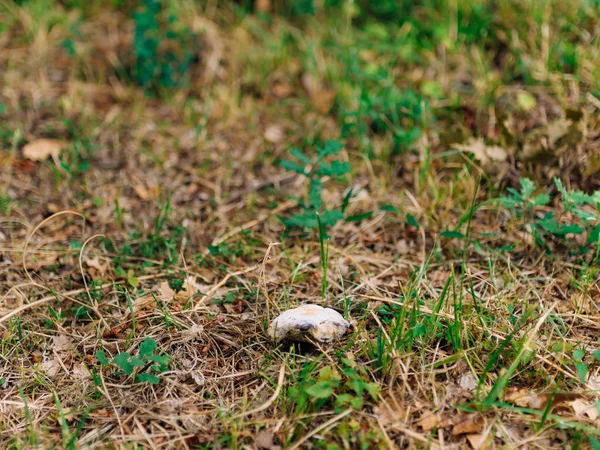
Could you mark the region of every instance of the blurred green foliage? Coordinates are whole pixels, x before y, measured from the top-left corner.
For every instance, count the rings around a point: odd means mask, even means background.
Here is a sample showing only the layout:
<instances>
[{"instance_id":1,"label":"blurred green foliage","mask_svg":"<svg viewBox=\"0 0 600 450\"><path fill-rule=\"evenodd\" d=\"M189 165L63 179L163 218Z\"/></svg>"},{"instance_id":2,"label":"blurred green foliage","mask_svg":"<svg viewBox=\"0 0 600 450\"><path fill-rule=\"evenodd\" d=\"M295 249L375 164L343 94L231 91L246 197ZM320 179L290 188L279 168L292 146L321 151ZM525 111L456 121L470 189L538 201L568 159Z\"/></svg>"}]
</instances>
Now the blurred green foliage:
<instances>
[{"instance_id":1,"label":"blurred green foliage","mask_svg":"<svg viewBox=\"0 0 600 450\"><path fill-rule=\"evenodd\" d=\"M133 43L133 49L136 59L134 73L134 78L137 83L151 92L163 88L185 87L188 81L187 71L192 64L198 40L196 35L189 28L179 26L177 17L174 11L170 11L160 0L141 0L142 6L133 16L135 24L135 33Z\"/></svg>"}]
</instances>

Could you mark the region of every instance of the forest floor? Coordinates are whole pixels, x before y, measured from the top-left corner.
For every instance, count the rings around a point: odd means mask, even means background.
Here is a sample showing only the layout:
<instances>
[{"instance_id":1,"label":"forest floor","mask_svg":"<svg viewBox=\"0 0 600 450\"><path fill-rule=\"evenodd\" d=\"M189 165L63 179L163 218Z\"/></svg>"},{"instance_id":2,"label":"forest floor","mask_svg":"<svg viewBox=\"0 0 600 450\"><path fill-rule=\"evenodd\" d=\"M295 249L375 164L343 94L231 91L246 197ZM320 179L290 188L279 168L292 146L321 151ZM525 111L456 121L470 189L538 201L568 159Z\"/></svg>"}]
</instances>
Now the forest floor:
<instances>
[{"instance_id":1,"label":"forest floor","mask_svg":"<svg viewBox=\"0 0 600 450\"><path fill-rule=\"evenodd\" d=\"M135 9L128 2L24 0L0 2L0 448L248 449L343 448L474 449L517 448L600 448L600 281L598 275L600 227L600 8L596 1L420 1L314 1L282 2L256 1L253 8L209 0L144 1ZM329 346L273 343L266 330L278 313L305 302L336 308L352 324L347 336Z\"/></svg>"}]
</instances>

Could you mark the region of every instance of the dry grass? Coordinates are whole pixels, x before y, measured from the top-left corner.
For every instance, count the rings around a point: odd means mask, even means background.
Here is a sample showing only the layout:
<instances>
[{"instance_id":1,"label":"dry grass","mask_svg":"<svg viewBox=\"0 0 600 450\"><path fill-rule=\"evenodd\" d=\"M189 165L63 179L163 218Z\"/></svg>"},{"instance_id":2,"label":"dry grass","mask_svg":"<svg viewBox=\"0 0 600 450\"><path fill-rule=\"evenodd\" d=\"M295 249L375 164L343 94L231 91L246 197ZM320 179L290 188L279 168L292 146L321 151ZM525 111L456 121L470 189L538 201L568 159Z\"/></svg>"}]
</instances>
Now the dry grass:
<instances>
[{"instance_id":1,"label":"dry grass","mask_svg":"<svg viewBox=\"0 0 600 450\"><path fill-rule=\"evenodd\" d=\"M598 281L593 252L581 257L569 253L560 243L551 242L552 258L537 246L518 220L494 203L472 210L526 174L544 182L562 171L568 188L596 189L598 181L575 162L597 149L597 105L588 98L589 79L556 80L557 73L545 73L551 83L539 89L535 109L510 115L515 134L544 127L567 106L584 111L585 131L578 142L545 164L522 162L511 150L499 173L490 174L482 162L450 149L439 130L454 128L490 139L497 133L494 104L478 106L477 91L466 96L460 118L456 109L425 130L409 152L390 153L394 133L347 138L341 158L354 164L347 180L329 180L322 195L327 205L339 205L349 185L356 190L346 215L374 212L359 222L341 222L330 229L328 294L321 298L321 259L318 233L294 230L286 236L279 218L298 211L290 196L307 190L305 178L288 174L275 161L288 157L288 148L339 137L342 124L336 114L355 88L339 74L344 62L327 52L327 31L275 19L271 26L252 15L240 20L228 9L179 1L181 20L203 36L190 86L160 100L147 96L118 73L129 62L133 26L127 15L102 8L82 20L74 57L63 46L80 14L54 5L49 13L36 16L35 7L0 3L0 64L0 167L2 206L0 225L0 444L4 448L402 448L585 448L600 427L594 402L599 400L600 367L592 355L599 345ZM333 348L274 345L264 331L280 310L306 302L325 304L349 314L351 333ZM451 53L442 71L438 57L423 51L424 66L407 64L407 79L418 84L427 79L427 67L441 77L443 90L468 82L486 93L498 73L478 74L475 46L459 71ZM136 381L113 365L102 366L95 356L102 349L110 359L125 350L134 355L149 336L171 360L157 385ZM44 136L69 142L57 160L33 162L22 157L22 145ZM314 44L318 93L307 91L299 56L274 37L286 35L302 48ZM306 388L321 380L333 383L333 392L325 399L305 395ZM510 100L523 86L494 91L498 105ZM314 99L331 91L339 95L332 111ZM583 378L572 352L585 348ZM459 225L465 239L440 234ZM447 106L442 99L431 102L442 111ZM381 211L382 205L393 205L398 212ZM420 226L406 222L409 213ZM531 53L536 64L544 57Z\"/></svg>"}]
</instances>

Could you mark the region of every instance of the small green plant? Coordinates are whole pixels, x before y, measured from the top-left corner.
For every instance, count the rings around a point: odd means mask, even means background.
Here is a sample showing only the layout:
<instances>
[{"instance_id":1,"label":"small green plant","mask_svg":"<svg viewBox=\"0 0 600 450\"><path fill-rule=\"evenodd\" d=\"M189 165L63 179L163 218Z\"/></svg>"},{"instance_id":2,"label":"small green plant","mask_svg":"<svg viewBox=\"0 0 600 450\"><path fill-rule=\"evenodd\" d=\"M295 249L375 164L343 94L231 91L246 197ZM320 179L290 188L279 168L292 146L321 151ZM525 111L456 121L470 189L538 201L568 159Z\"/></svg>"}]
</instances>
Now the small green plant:
<instances>
[{"instance_id":1,"label":"small green plant","mask_svg":"<svg viewBox=\"0 0 600 450\"><path fill-rule=\"evenodd\" d=\"M178 258L178 248L187 231L184 227L173 225L170 217L172 210L170 202L166 201L159 211L154 221L154 227L150 233L131 232L129 238L122 246L117 247L107 238L102 239L105 249L114 253L113 262L116 274L126 279L133 288L137 287L138 283L135 273L124 269L125 264L130 256L136 256L145 258L160 259L166 264L173 264ZM118 223L122 223L123 210L116 201L115 209ZM142 263L142 268L153 263L149 262Z\"/></svg>"},{"instance_id":2,"label":"small green plant","mask_svg":"<svg viewBox=\"0 0 600 450\"><path fill-rule=\"evenodd\" d=\"M11 211L10 205L12 200L9 194L0 192L0 210L4 216L8 218L10 215L10 209Z\"/></svg>"},{"instance_id":3,"label":"small green plant","mask_svg":"<svg viewBox=\"0 0 600 450\"><path fill-rule=\"evenodd\" d=\"M157 348L157 344L155 340L151 338L147 338L141 343L138 357L134 357L128 352L123 352L116 355L111 363L119 367L126 375L130 376L134 374L136 366L140 368L135 375L135 382L147 382L152 384L156 384L160 382L160 378L156 375L145 371L147 370L159 373L165 372L168 368L169 361L170 359L168 355L162 355L155 352ZM100 350L96 354L97 360L104 366L110 363L104 351Z\"/></svg>"},{"instance_id":4,"label":"small green plant","mask_svg":"<svg viewBox=\"0 0 600 450\"><path fill-rule=\"evenodd\" d=\"M140 243L140 251L141 255L150 258L165 254L168 263L174 263L177 257L177 246L180 242L186 231L184 227L175 226L172 231L171 236L166 237L162 234L170 221L170 216L172 209L168 200L161 209L155 220L155 224L153 232L145 240Z\"/></svg>"},{"instance_id":5,"label":"small green plant","mask_svg":"<svg viewBox=\"0 0 600 450\"><path fill-rule=\"evenodd\" d=\"M159 88L170 88L181 87L187 83L186 72L190 67L194 59L194 52L195 46L198 41L197 37L189 28L177 26L178 20L173 11L164 11L162 2L158 0L142 0L142 9L133 15L135 26L133 49L135 56L134 78L137 83L149 91L155 91Z\"/></svg>"},{"instance_id":6,"label":"small green plant","mask_svg":"<svg viewBox=\"0 0 600 450\"><path fill-rule=\"evenodd\" d=\"M536 244L550 253L549 241L557 241L568 247L578 247L579 253L585 253L600 241L600 190L591 195L579 191L568 192L558 177L554 179L555 186L559 192L562 203L562 211L558 215L553 211L549 211L542 216L538 213L538 209L549 204L551 200L550 195L546 193L535 195L536 187L532 181L524 177L520 181L521 188L520 192L512 188L508 188L508 195L497 199L503 207L510 211L518 218L523 220L529 232L533 234ZM568 235L582 235L586 234L585 245L574 245L574 241L568 239ZM584 210L585 206L594 206L597 211L592 211L589 207Z\"/></svg>"},{"instance_id":7,"label":"small green plant","mask_svg":"<svg viewBox=\"0 0 600 450\"><path fill-rule=\"evenodd\" d=\"M58 413L59 422L61 426L62 444L62 449L76 449L77 447L76 443L82 432L91 408L89 407L85 408L75 430L71 430L67 417L60 402L59 398L56 392L53 392L53 396Z\"/></svg>"},{"instance_id":8,"label":"small green plant","mask_svg":"<svg viewBox=\"0 0 600 450\"><path fill-rule=\"evenodd\" d=\"M283 160L279 163L287 170L306 176L309 180L309 189L306 199L296 199L303 212L294 215L288 218L279 218L288 228L295 227L313 229L319 227L319 222L323 228L333 225L344 218L344 213L352 192L348 192L339 208L333 209L326 209L322 199L323 177L339 178L350 173L352 168L350 163L333 157L338 156L343 147L342 143L336 140L328 140L324 146L317 146L316 157L312 158L298 148L293 148L290 153L296 160Z\"/></svg>"},{"instance_id":9,"label":"small green plant","mask_svg":"<svg viewBox=\"0 0 600 450\"><path fill-rule=\"evenodd\" d=\"M123 229L123 224L125 209L119 206L119 202L118 199L115 199L115 209L117 225L120 231L121 230Z\"/></svg>"},{"instance_id":10,"label":"small green plant","mask_svg":"<svg viewBox=\"0 0 600 450\"><path fill-rule=\"evenodd\" d=\"M323 299L325 296L328 284L327 277L327 271L329 262L328 258L329 252L329 246L327 241L326 243L327 237L318 213L317 215L317 219L319 230L319 237L321 257L322 277L322 285L321 294Z\"/></svg>"},{"instance_id":11,"label":"small green plant","mask_svg":"<svg viewBox=\"0 0 600 450\"><path fill-rule=\"evenodd\" d=\"M321 368L317 375L307 376L289 388L288 395L296 405L300 412L315 411L331 403L336 408L340 409L349 407L357 410L361 409L365 401L365 395L373 401L377 401L381 390L376 383L368 381L369 376L366 368L352 360L341 357L342 369L341 374L336 368L326 367Z\"/></svg>"}]
</instances>

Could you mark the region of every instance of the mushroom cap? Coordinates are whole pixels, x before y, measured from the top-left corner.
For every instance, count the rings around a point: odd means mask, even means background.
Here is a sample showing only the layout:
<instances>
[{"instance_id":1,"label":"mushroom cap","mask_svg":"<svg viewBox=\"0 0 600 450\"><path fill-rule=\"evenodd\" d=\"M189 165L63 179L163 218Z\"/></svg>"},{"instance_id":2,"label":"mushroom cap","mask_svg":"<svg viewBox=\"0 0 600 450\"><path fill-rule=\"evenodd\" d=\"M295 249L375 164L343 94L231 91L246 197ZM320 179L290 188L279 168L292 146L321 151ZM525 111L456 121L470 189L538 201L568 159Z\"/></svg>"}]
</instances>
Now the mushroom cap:
<instances>
[{"instance_id":1,"label":"mushroom cap","mask_svg":"<svg viewBox=\"0 0 600 450\"><path fill-rule=\"evenodd\" d=\"M269 329L269 335L276 341L280 341L287 338L293 340L310 342L315 341L326 344L338 339L345 334L350 325L338 312L330 308L324 308L318 305L310 304L306 304L293 309L288 310L280 314L272 323Z\"/></svg>"}]
</instances>

